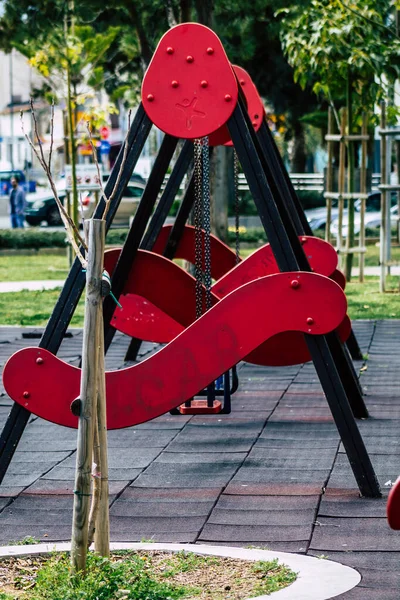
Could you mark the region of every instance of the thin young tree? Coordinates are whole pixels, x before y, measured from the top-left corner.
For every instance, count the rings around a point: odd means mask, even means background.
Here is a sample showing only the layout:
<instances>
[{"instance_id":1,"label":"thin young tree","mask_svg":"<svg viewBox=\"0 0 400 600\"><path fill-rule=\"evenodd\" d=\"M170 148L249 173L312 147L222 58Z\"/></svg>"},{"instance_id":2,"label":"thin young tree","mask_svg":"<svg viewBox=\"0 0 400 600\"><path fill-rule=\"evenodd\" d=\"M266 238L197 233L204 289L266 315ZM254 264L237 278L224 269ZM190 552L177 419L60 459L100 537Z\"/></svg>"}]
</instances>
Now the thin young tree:
<instances>
[{"instance_id":1,"label":"thin young tree","mask_svg":"<svg viewBox=\"0 0 400 600\"><path fill-rule=\"evenodd\" d=\"M80 395L72 404L72 411L79 417L71 546L71 565L73 573L85 573L88 548L94 540L95 550L103 556L109 556L108 476L106 407L104 353L104 338L102 304L103 297L110 292L111 276L104 270L105 220L111 203L117 191L126 162L128 145L125 140L122 162L111 194L107 196L103 187L98 159L89 123L87 126L94 162L97 168L99 185L104 201L104 209L100 219L90 219L84 223L84 238L68 213L59 198L52 173L52 159L54 135L54 103L51 107L50 132L50 150L46 159L38 133L38 126L33 101L31 101L31 111L35 135L39 143L38 149L25 131L22 112L21 124L24 135L48 178L68 239L86 274L86 288Z\"/></svg>"}]
</instances>

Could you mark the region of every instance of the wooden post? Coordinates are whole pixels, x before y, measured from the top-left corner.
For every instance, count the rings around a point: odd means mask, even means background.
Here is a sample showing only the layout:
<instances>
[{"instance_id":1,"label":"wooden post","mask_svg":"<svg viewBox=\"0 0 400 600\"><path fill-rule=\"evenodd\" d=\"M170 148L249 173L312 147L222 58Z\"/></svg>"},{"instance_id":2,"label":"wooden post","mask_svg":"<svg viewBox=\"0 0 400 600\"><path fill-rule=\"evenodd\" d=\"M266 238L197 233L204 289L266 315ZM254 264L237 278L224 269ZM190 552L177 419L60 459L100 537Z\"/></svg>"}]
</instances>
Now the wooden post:
<instances>
[{"instance_id":1,"label":"wooden post","mask_svg":"<svg viewBox=\"0 0 400 600\"><path fill-rule=\"evenodd\" d=\"M386 258L386 192L381 188L381 217L380 240L380 292L385 292L386 288L386 268L385 264ZM381 135L380 140L380 152L381 174L381 184L387 184L386 161L386 140L384 135ZM382 130L386 130L386 111L385 102L381 102L381 119L380 126Z\"/></svg>"},{"instance_id":2,"label":"wooden post","mask_svg":"<svg viewBox=\"0 0 400 600\"><path fill-rule=\"evenodd\" d=\"M97 405L97 422L99 450L100 484L100 494L99 505L95 523L95 533L94 537L95 551L102 556L109 557L110 547L109 518L109 499L108 466L107 434L106 413L106 389L105 384L104 345L104 334L103 319L100 319L99 328L99 357Z\"/></svg>"},{"instance_id":3,"label":"wooden post","mask_svg":"<svg viewBox=\"0 0 400 600\"><path fill-rule=\"evenodd\" d=\"M90 220L84 225L88 226L88 246L86 284L85 311L83 338L81 382L80 391L80 412L78 428L78 434L72 532L71 549L71 564L73 572L85 571L86 563L88 535L88 526L91 492L91 478L94 428L97 415L96 409L100 346L99 340L100 322L102 323L102 298L101 294L105 230L105 222L100 220Z\"/></svg>"},{"instance_id":4,"label":"wooden post","mask_svg":"<svg viewBox=\"0 0 400 600\"><path fill-rule=\"evenodd\" d=\"M326 192L331 193L333 192L333 142L328 139L328 162L327 167ZM326 201L327 211L327 215L325 233L325 240L330 243L331 239L331 234L332 202L332 198L327 196ZM332 135L334 132L334 118L333 111L331 107L329 107L328 112L328 135Z\"/></svg>"},{"instance_id":5,"label":"wooden post","mask_svg":"<svg viewBox=\"0 0 400 600\"><path fill-rule=\"evenodd\" d=\"M346 133L347 119L347 111L344 107L342 110L340 132L342 138L340 142L339 163L338 186L338 195L339 193L338 202L338 232L337 247L339 251L339 257L343 247L343 218L344 200L343 195L345 191L345 164L346 148L344 138Z\"/></svg>"},{"instance_id":6,"label":"wooden post","mask_svg":"<svg viewBox=\"0 0 400 600\"><path fill-rule=\"evenodd\" d=\"M359 282L363 284L364 280L365 254L363 250L365 247L366 240L365 235L365 218L366 204L367 184L367 162L368 144L367 140L362 140L361 149L360 182L361 203L360 218L359 247L360 247L359 262ZM362 135L367 135L368 131L367 116L364 112L362 119Z\"/></svg>"},{"instance_id":7,"label":"wooden post","mask_svg":"<svg viewBox=\"0 0 400 600\"><path fill-rule=\"evenodd\" d=\"M396 154L396 160L397 180L397 184L400 185L400 141L396 140L395 144ZM397 192L397 204L398 210L397 214L396 239L397 243L400 243L400 188Z\"/></svg>"}]
</instances>

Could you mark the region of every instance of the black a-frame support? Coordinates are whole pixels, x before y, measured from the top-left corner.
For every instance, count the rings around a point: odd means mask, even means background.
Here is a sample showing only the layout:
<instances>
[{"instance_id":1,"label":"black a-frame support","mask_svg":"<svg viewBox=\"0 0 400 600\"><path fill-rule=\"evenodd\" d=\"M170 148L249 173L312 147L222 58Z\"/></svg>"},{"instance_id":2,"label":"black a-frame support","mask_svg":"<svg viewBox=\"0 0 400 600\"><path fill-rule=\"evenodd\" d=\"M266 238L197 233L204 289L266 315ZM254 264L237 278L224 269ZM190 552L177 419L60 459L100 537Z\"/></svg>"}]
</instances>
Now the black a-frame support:
<instances>
[{"instance_id":1,"label":"black a-frame support","mask_svg":"<svg viewBox=\"0 0 400 600\"><path fill-rule=\"evenodd\" d=\"M241 99L227 125L280 271L311 271L298 236L308 232L305 218L294 194L266 124L256 136ZM165 189L153 213L167 169L180 141L169 135L165 135L157 157L112 277L112 289L117 298L121 293L139 247L151 249L165 220L185 174L189 171L189 183L164 252L165 257L173 257L193 203L194 189L192 177L193 142L185 141ZM334 332L325 336L306 336L307 344L362 495L372 497L380 496L379 486L370 460L354 418L368 416L357 378L347 352ZM56 354L58 350L85 285L85 278L79 261L75 260L39 345ZM127 158L118 187L107 216L106 228L109 228L152 125L140 104L127 139ZM0 483L4 476L30 416L29 412L19 405L14 404L0 438ZM104 304L105 345L110 346L114 332L110 324L114 307L107 297ZM108 196L114 188L123 158L123 147L104 191ZM101 216L103 199L95 216Z\"/></svg>"}]
</instances>

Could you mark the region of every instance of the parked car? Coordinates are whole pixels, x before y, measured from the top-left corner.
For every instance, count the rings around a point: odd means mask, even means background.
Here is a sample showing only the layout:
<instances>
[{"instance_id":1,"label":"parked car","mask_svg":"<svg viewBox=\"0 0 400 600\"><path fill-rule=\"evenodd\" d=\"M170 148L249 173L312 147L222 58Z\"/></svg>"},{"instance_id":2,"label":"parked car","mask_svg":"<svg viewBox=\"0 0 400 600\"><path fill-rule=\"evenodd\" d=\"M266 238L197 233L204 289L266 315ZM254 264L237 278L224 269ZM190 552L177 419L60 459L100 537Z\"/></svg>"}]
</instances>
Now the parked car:
<instances>
[{"instance_id":1,"label":"parked car","mask_svg":"<svg viewBox=\"0 0 400 600\"><path fill-rule=\"evenodd\" d=\"M325 229L326 225L326 221L327 211L326 207L318 207L318 208L307 210L305 212L306 216L312 230ZM366 223L375 220L377 212L380 216L380 192L376 191L369 193L366 203ZM332 204L331 223L331 229L332 233L337 234L338 226L337 222L339 213L337 200L333 200ZM355 205L355 212L356 210L355 220L358 221L358 231L359 228L361 200L356 200ZM343 214L343 225L346 221L347 217L347 209L344 209ZM392 193L392 204L396 203L396 194Z\"/></svg>"},{"instance_id":2,"label":"parked car","mask_svg":"<svg viewBox=\"0 0 400 600\"><path fill-rule=\"evenodd\" d=\"M381 196L380 192L374 192L369 195L366 202L365 223L365 227L373 229L373 228L380 227L381 221ZM358 234L360 231L361 219L360 211L361 205L361 200L356 200L355 205L354 234ZM391 211L392 215L391 220L391 226L395 227L397 223L397 195L395 191L391 195ZM343 213L342 236L347 236L348 224L348 219L347 210ZM332 235L338 236L339 226L338 219L337 217L332 221L331 228Z\"/></svg>"},{"instance_id":3,"label":"parked car","mask_svg":"<svg viewBox=\"0 0 400 600\"><path fill-rule=\"evenodd\" d=\"M51 226L60 226L62 223L57 206L51 191L27 195L27 200L25 214L25 218L28 224L35 226L39 225L44 222ZM129 225L129 219L135 212L139 201L145 188L146 182L140 175L133 174L121 200L121 202L113 221L114 225L122 226ZM83 217L86 219L92 217L96 203L96 195L93 193L83 192L81 196L81 200L83 207ZM61 180L57 185L60 200L64 203L66 197L65 184L65 180ZM108 180L109 174L103 176L104 184Z\"/></svg>"}]
</instances>

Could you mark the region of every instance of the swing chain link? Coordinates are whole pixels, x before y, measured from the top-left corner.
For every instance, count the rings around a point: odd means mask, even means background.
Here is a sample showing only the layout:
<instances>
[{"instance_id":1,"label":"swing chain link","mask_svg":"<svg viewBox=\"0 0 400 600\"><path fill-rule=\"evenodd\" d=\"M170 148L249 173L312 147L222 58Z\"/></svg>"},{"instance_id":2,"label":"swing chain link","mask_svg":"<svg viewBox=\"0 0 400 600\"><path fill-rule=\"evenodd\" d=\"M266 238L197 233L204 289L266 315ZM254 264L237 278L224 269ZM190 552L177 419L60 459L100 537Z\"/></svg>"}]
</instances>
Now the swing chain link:
<instances>
[{"instance_id":1,"label":"swing chain link","mask_svg":"<svg viewBox=\"0 0 400 600\"><path fill-rule=\"evenodd\" d=\"M207 135L202 139L203 169L203 217L204 239L204 263L205 269L204 276L204 280L206 291L206 312L210 309L212 304L211 285L212 287L211 266L211 206L210 181L209 139Z\"/></svg>"},{"instance_id":2,"label":"swing chain link","mask_svg":"<svg viewBox=\"0 0 400 600\"><path fill-rule=\"evenodd\" d=\"M240 263L240 219L239 215L240 209L239 184L239 162L237 154L234 149L234 200L235 222L235 244L236 264Z\"/></svg>"},{"instance_id":3,"label":"swing chain link","mask_svg":"<svg viewBox=\"0 0 400 600\"><path fill-rule=\"evenodd\" d=\"M203 208L202 185L202 139L194 139L194 168L195 190L195 195L193 215L193 220L195 231L195 291L196 319L202 316L203 293L203 289L202 285L203 281L202 266L203 259L202 254L202 218Z\"/></svg>"}]
</instances>

